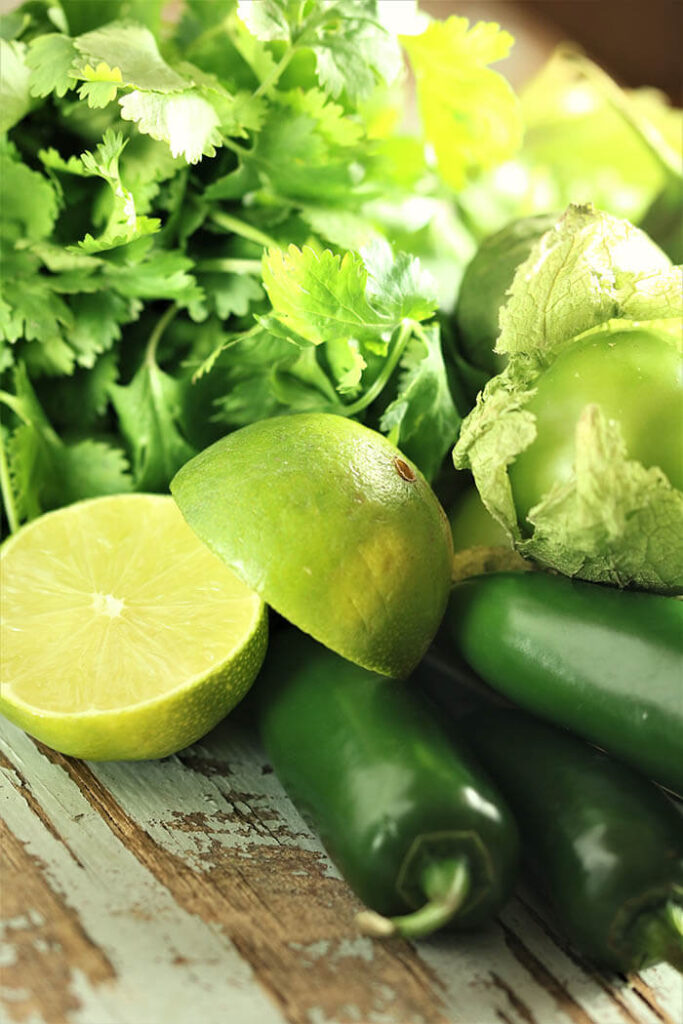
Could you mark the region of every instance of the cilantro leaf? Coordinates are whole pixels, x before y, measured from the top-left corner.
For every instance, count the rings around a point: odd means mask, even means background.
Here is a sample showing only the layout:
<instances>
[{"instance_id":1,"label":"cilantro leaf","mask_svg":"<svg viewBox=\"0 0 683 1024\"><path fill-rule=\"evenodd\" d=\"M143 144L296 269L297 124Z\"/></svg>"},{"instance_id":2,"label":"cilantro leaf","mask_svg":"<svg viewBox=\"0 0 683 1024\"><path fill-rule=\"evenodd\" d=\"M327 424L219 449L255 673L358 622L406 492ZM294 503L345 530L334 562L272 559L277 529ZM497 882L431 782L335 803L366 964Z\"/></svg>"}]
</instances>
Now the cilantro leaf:
<instances>
[{"instance_id":1,"label":"cilantro leaf","mask_svg":"<svg viewBox=\"0 0 683 1024\"><path fill-rule=\"evenodd\" d=\"M363 168L354 160L356 144L360 141L361 132L357 124L345 116L341 107L328 100L319 89L305 91L299 90L279 94L271 103L267 118L255 141L253 149L242 157L247 168L253 168L256 176L269 186L277 196L312 202L348 203L354 187L363 177Z\"/></svg>"},{"instance_id":2,"label":"cilantro leaf","mask_svg":"<svg viewBox=\"0 0 683 1024\"><path fill-rule=\"evenodd\" d=\"M432 480L436 475L447 452L456 439L460 421L448 383L447 373L441 348L438 325L431 325L414 333L402 357L397 396L385 410L380 421L380 429L389 434L396 445L416 462L428 480Z\"/></svg>"},{"instance_id":3,"label":"cilantro leaf","mask_svg":"<svg viewBox=\"0 0 683 1024\"><path fill-rule=\"evenodd\" d=\"M35 340L47 343L56 338L62 338L62 327L68 328L73 325L73 317L66 303L52 290L48 279L38 276L21 280L21 284L18 288L16 279L6 278L3 274L2 291L6 305L4 316L0 316L0 336L12 342L22 339L29 341Z\"/></svg>"},{"instance_id":4,"label":"cilantro leaf","mask_svg":"<svg viewBox=\"0 0 683 1024\"><path fill-rule=\"evenodd\" d=\"M116 98L119 88L122 84L122 75L119 68L110 68L106 62L100 61L94 68L88 63L82 68L78 76L83 80L83 84L79 87L78 92L79 97L87 101L89 107L96 109L105 107Z\"/></svg>"},{"instance_id":5,"label":"cilantro leaf","mask_svg":"<svg viewBox=\"0 0 683 1024\"><path fill-rule=\"evenodd\" d=\"M109 427L109 388L118 381L118 353L110 350L97 357L91 365L75 369L71 376L34 381L35 390L48 417L58 433L71 436L100 433Z\"/></svg>"},{"instance_id":6,"label":"cilantro leaf","mask_svg":"<svg viewBox=\"0 0 683 1024\"><path fill-rule=\"evenodd\" d=\"M362 256L349 252L342 256L290 246L287 253L272 249L263 260L263 278L273 309L271 316L260 319L263 325L302 346L302 353L309 362L316 359L315 350L307 350L306 343L324 347L324 357L332 373L338 393L356 398L349 408L356 412L371 404L387 384L398 359L402 359L403 372L399 380L397 398L387 407L379 425L409 452L427 475L435 474L455 436L459 420L450 391L436 326L424 331L418 321L431 318L436 306L431 279L420 269L419 261L402 253L394 257L389 244L385 241L369 246Z\"/></svg>"},{"instance_id":7,"label":"cilantro leaf","mask_svg":"<svg viewBox=\"0 0 683 1024\"><path fill-rule=\"evenodd\" d=\"M155 139L168 142L173 156L183 155L188 163L195 164L204 156L215 156L216 147L221 145L222 138L219 130L220 119L213 106L196 91L188 90L178 93L149 93L135 90L120 99L122 119L136 122L139 130Z\"/></svg>"},{"instance_id":8,"label":"cilantro leaf","mask_svg":"<svg viewBox=\"0 0 683 1024\"><path fill-rule=\"evenodd\" d=\"M238 16L244 23L252 34L261 40L269 41L276 40L292 41L293 28L288 17L290 13L296 17L295 5L285 0L266 0L260 3L249 0L239 0L237 11Z\"/></svg>"},{"instance_id":9,"label":"cilantro leaf","mask_svg":"<svg viewBox=\"0 0 683 1024\"><path fill-rule=\"evenodd\" d=\"M0 237L5 241L16 241L21 238L33 241L50 235L58 212L57 197L53 188L48 180L38 172L0 152Z\"/></svg>"},{"instance_id":10,"label":"cilantro leaf","mask_svg":"<svg viewBox=\"0 0 683 1024\"><path fill-rule=\"evenodd\" d=\"M76 351L78 365L85 367L93 367L98 356L109 349L122 337L122 326L136 319L141 309L141 303L136 300L126 299L112 291L98 291L97 293L75 295L70 302L70 308L74 317L74 325L69 334L70 345Z\"/></svg>"},{"instance_id":11,"label":"cilantro leaf","mask_svg":"<svg viewBox=\"0 0 683 1024\"><path fill-rule=\"evenodd\" d=\"M31 104L29 87L30 79L30 70L26 62L26 47L24 43L0 38L0 132L8 131L28 113Z\"/></svg>"},{"instance_id":12,"label":"cilantro leaf","mask_svg":"<svg viewBox=\"0 0 683 1024\"><path fill-rule=\"evenodd\" d=\"M395 38L390 35L378 19L376 0L340 0L327 5L328 20L323 22L310 45L316 57L318 78L322 86L335 98L344 91L354 103L370 96L378 80L391 84L402 68L401 54Z\"/></svg>"},{"instance_id":13,"label":"cilantro leaf","mask_svg":"<svg viewBox=\"0 0 683 1024\"><path fill-rule=\"evenodd\" d=\"M349 251L340 257L327 250L320 253L306 246L302 251L292 244L286 252L271 249L263 261L263 280L273 308L273 315L285 328L316 345L338 339L375 343L381 351L395 329L405 320L424 320L432 315L436 307L431 279L421 271L418 260L402 253L395 258L387 242L376 242L359 255Z\"/></svg>"},{"instance_id":14,"label":"cilantro leaf","mask_svg":"<svg viewBox=\"0 0 683 1024\"><path fill-rule=\"evenodd\" d=\"M79 158L71 157L66 162L53 150L39 152L39 157L46 167L83 177L100 177L107 183L113 195L113 202L106 226L102 234L94 238L89 232L78 245L86 253L93 254L127 244L134 240L156 232L160 226L160 220L137 215L134 196L121 180L119 161L127 141L120 132L107 128L101 141L94 151L85 151Z\"/></svg>"},{"instance_id":15,"label":"cilantro leaf","mask_svg":"<svg viewBox=\"0 0 683 1024\"><path fill-rule=\"evenodd\" d=\"M460 188L469 173L481 170L501 162L514 154L521 142L522 126L518 102L506 79L486 66L507 56L513 39L496 24L479 22L470 29L468 19L453 16L442 22L432 22L422 35L403 37L402 41L408 53L416 78L418 99L425 137L434 149L440 175L452 188Z\"/></svg>"},{"instance_id":16,"label":"cilantro leaf","mask_svg":"<svg viewBox=\"0 0 683 1024\"><path fill-rule=\"evenodd\" d=\"M81 56L80 71L89 64L92 68L104 62L112 70L118 69L121 82L132 88L167 93L185 89L191 84L171 68L162 58L154 35L144 26L119 22L112 22L103 27L79 36L74 40L74 44Z\"/></svg>"},{"instance_id":17,"label":"cilantro leaf","mask_svg":"<svg viewBox=\"0 0 683 1024\"><path fill-rule=\"evenodd\" d=\"M46 511L81 499L131 490L131 482L125 457L120 450L105 443L89 439L67 444L60 439L48 421L39 403L24 367L19 365L14 372L15 395L10 398L10 407L20 421L10 436L7 447L10 475L18 514L22 518L30 519Z\"/></svg>"},{"instance_id":18,"label":"cilantro leaf","mask_svg":"<svg viewBox=\"0 0 683 1024\"><path fill-rule=\"evenodd\" d=\"M298 411L340 411L340 405L332 385L315 358L315 350L311 347L301 350L290 342L271 333L258 328L228 341L222 352L217 354L219 371L224 382L221 396L215 400L215 420L231 428L237 428L258 419L280 414L290 409Z\"/></svg>"},{"instance_id":19,"label":"cilantro leaf","mask_svg":"<svg viewBox=\"0 0 683 1024\"><path fill-rule=\"evenodd\" d=\"M263 289L257 280L248 274L227 274L210 273L200 274L198 279L207 296L209 303L213 305L219 318L226 321L233 314L240 317L246 316L253 303L260 301L264 295Z\"/></svg>"},{"instance_id":20,"label":"cilantro leaf","mask_svg":"<svg viewBox=\"0 0 683 1024\"><path fill-rule=\"evenodd\" d=\"M393 326L390 319L373 308L366 297L367 271L360 256L349 251L341 257L327 250L319 253L308 247L300 250L292 244L286 252L271 249L263 261L263 281L273 307L273 314L282 324L315 345L337 338L354 338L358 340L387 340Z\"/></svg>"},{"instance_id":21,"label":"cilantro leaf","mask_svg":"<svg viewBox=\"0 0 683 1024\"><path fill-rule=\"evenodd\" d=\"M418 259L404 252L400 252L395 256L389 243L380 236L363 249L361 255L368 274L368 294L376 307L382 310L396 322L406 319L421 321L428 319L434 314L438 305L435 292L435 285L431 275L422 268Z\"/></svg>"},{"instance_id":22,"label":"cilantro leaf","mask_svg":"<svg viewBox=\"0 0 683 1024\"><path fill-rule=\"evenodd\" d=\"M137 490L163 490L177 470L195 453L180 431L183 403L183 389L188 386L160 369L152 352L148 349L145 359L130 383L126 385L113 384L109 389L109 395L117 415L121 432L131 452L135 486Z\"/></svg>"},{"instance_id":23,"label":"cilantro leaf","mask_svg":"<svg viewBox=\"0 0 683 1024\"><path fill-rule=\"evenodd\" d=\"M39 36L32 40L26 59L27 66L31 69L30 82L30 94L36 97L44 97L54 92L56 96L63 97L76 83L70 72L78 53L71 39L57 32Z\"/></svg>"},{"instance_id":24,"label":"cilantro leaf","mask_svg":"<svg viewBox=\"0 0 683 1024\"><path fill-rule=\"evenodd\" d=\"M298 49L310 49L315 56L317 77L322 87L334 98L345 92L354 104L370 95L378 81L392 82L402 67L400 51L395 37L388 32L379 19L376 0L321 0L315 5L304 5L295 0L240 0L237 14L257 38L266 41L284 40L290 44L290 56Z\"/></svg>"},{"instance_id":25,"label":"cilantro leaf","mask_svg":"<svg viewBox=\"0 0 683 1024\"><path fill-rule=\"evenodd\" d=\"M188 272L193 266L192 260L176 250L153 249L137 262L114 263L109 264L103 273L103 279L121 295L129 298L140 299L166 299L173 300L181 307L190 307L203 301L203 291L197 286L194 276Z\"/></svg>"}]
</instances>

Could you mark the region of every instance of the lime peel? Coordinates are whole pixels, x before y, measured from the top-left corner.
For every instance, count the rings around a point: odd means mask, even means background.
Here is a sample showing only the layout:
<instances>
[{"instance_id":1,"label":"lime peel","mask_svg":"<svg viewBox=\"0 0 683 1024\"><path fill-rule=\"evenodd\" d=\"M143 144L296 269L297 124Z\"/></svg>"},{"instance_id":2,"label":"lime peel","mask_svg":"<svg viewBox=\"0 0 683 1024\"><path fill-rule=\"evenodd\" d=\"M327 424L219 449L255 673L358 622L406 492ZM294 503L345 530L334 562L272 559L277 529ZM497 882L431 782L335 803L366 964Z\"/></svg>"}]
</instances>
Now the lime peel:
<instances>
[{"instance_id":1,"label":"lime peel","mask_svg":"<svg viewBox=\"0 0 683 1024\"><path fill-rule=\"evenodd\" d=\"M419 661L438 628L446 606L451 578L452 544L448 519L420 471L383 436L343 416L301 413L259 421L230 434L185 464L171 483L171 490L186 520L199 537L274 608L295 625L346 658L380 674L405 677Z\"/></svg>"},{"instance_id":2,"label":"lime peel","mask_svg":"<svg viewBox=\"0 0 683 1024\"><path fill-rule=\"evenodd\" d=\"M166 756L194 742L212 728L244 696L260 668L268 641L265 604L199 542L186 525L169 496L125 494L81 502L36 519L6 541L0 552L2 580L2 683L0 711L32 735L63 753L95 760L143 759Z\"/></svg>"}]
</instances>

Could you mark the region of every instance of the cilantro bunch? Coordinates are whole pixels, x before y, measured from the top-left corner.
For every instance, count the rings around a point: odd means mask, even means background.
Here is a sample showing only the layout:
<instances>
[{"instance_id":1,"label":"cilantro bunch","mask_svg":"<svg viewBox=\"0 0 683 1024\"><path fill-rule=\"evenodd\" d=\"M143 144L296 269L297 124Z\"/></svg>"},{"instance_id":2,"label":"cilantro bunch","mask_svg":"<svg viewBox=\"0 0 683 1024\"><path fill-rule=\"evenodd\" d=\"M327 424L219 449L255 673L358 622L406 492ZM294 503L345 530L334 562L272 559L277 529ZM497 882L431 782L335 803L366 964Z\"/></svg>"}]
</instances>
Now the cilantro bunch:
<instances>
[{"instance_id":1,"label":"cilantro bunch","mask_svg":"<svg viewBox=\"0 0 683 1024\"><path fill-rule=\"evenodd\" d=\"M374 0L186 0L168 23L163 0L29 0L1 19L0 160L2 275L0 330L3 422L0 480L8 526L80 498L127 490L163 491L176 470L200 448L233 428L288 411L318 410L356 417L388 434L433 477L457 434L459 418L451 395L437 312L452 305L461 271L475 244L456 214L452 194L472 175L513 154L521 134L517 100L505 80L487 66L507 54L512 41L497 25L424 22L411 2L400 5L409 33L403 39L416 82L420 118L406 118L409 94L402 43Z\"/></svg>"}]
</instances>

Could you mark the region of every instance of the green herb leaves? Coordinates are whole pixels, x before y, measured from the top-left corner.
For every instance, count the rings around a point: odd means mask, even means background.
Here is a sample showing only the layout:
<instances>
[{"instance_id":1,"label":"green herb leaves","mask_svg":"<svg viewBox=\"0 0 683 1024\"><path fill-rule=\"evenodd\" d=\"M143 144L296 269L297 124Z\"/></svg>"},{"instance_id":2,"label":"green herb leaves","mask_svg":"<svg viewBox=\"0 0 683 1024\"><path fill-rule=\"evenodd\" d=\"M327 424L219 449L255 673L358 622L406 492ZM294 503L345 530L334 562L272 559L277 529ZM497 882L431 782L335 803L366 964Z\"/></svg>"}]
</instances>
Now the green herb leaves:
<instances>
[{"instance_id":1,"label":"green herb leaves","mask_svg":"<svg viewBox=\"0 0 683 1024\"><path fill-rule=\"evenodd\" d=\"M437 309L433 282L421 268L418 260L403 253L394 256L388 243L378 240L360 254L346 253L342 259L325 249L322 253L290 246L287 252L271 251L264 259L263 280L274 310L264 323L295 342L323 346L339 394L359 396L344 411L357 414L375 401L387 386L395 365L402 366L396 393L382 415L380 425L405 452L415 459L429 478L435 474L457 430L459 419L451 396L436 324L424 330L419 321L429 320Z\"/></svg>"},{"instance_id":2,"label":"green herb leaves","mask_svg":"<svg viewBox=\"0 0 683 1024\"><path fill-rule=\"evenodd\" d=\"M314 4L301 3L296 0L240 0L237 13L254 35L264 41L282 40L290 44L281 61L282 71L297 51L308 49L315 55L317 77L321 86L335 99L344 92L353 103L369 97L378 81L393 82L401 68L401 54L397 41L379 21L375 0L319 0Z\"/></svg>"},{"instance_id":3,"label":"green herb leaves","mask_svg":"<svg viewBox=\"0 0 683 1024\"><path fill-rule=\"evenodd\" d=\"M0 379L7 414L0 486L10 525L68 500L94 493L126 488L163 490L182 462L226 430L289 410L318 410L356 417L387 433L433 477L458 427L437 322L437 287L442 302L450 303L473 242L454 211L451 186L510 151L517 118L506 85L485 65L503 56L511 40L494 26L472 28L456 20L407 41L420 84L425 138L406 137L398 127L405 102L401 43L374 0L184 0L178 21L162 26L162 0L30 0L2 22L0 117L8 136L0 145L1 212ZM445 63L458 70L457 95L440 123L432 67ZM495 124L507 102L507 137L497 127L474 139L471 115L484 127ZM439 174L425 155L425 142L438 153Z\"/></svg>"},{"instance_id":4,"label":"green herb leaves","mask_svg":"<svg viewBox=\"0 0 683 1024\"><path fill-rule=\"evenodd\" d=\"M514 154L521 141L522 125L518 102L507 81L487 66L507 56L513 41L510 35L492 23L480 23L470 28L467 18L451 17L446 21L432 23L422 35L403 37L416 78L419 104L426 139L433 147L441 176L455 188L461 187L472 170L481 170L501 162Z\"/></svg>"},{"instance_id":5,"label":"green herb leaves","mask_svg":"<svg viewBox=\"0 0 683 1024\"><path fill-rule=\"evenodd\" d=\"M264 259L263 278L276 318L288 331L314 344L341 339L354 339L359 342L386 342L390 329L390 321L370 305L366 298L367 272L360 257L352 252L339 257L326 250L319 254L309 248L300 251L292 244L286 253L274 249Z\"/></svg>"}]
</instances>

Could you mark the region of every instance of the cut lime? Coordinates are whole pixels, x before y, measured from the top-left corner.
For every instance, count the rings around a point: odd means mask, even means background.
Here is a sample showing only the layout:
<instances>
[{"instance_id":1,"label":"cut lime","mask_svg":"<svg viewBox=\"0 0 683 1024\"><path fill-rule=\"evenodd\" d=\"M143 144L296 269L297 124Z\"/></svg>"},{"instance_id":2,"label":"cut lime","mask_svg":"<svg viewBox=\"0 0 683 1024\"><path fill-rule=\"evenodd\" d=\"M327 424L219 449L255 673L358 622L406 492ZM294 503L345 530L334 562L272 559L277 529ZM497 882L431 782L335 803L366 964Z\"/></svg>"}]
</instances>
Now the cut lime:
<instances>
[{"instance_id":1,"label":"cut lime","mask_svg":"<svg viewBox=\"0 0 683 1024\"><path fill-rule=\"evenodd\" d=\"M267 642L267 623L264 603L200 542L185 523L171 497L125 494L80 502L38 518L7 540L0 552L2 632L2 679L0 711L28 732L62 753L97 760L144 759L166 756L197 740L216 724L246 693L261 665Z\"/></svg>"},{"instance_id":2,"label":"cut lime","mask_svg":"<svg viewBox=\"0 0 683 1024\"><path fill-rule=\"evenodd\" d=\"M274 608L301 629L346 658L381 674L404 677L419 661L439 626L447 601L451 577L452 545L448 521L432 490L414 465L381 435L353 421L331 414L296 414L257 422L226 436L186 464L172 481L171 490L185 518L201 539Z\"/></svg>"}]
</instances>

